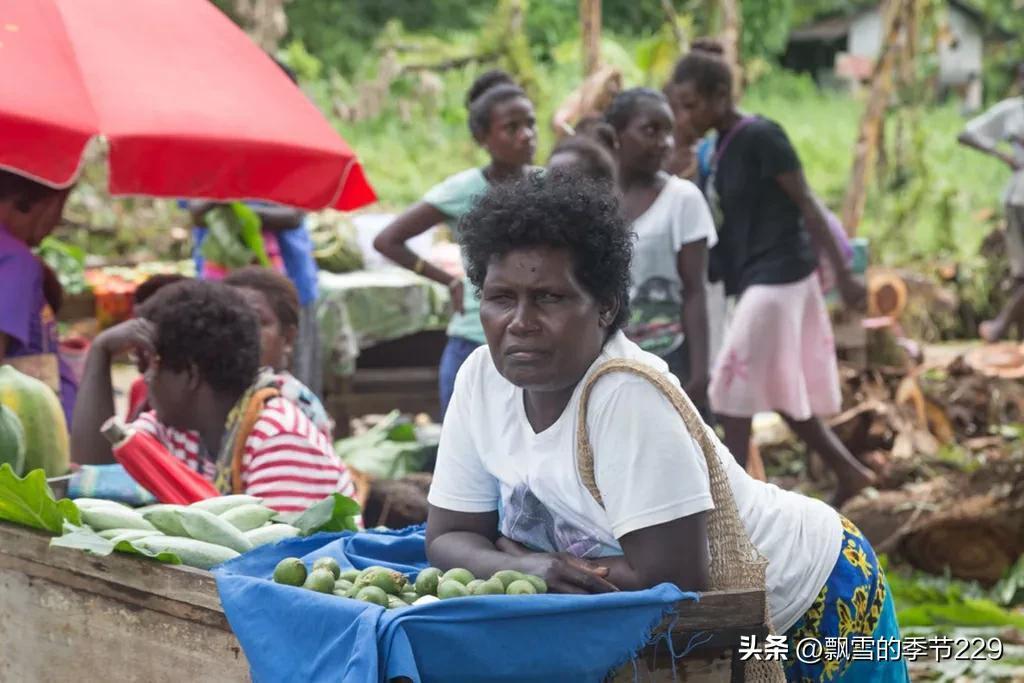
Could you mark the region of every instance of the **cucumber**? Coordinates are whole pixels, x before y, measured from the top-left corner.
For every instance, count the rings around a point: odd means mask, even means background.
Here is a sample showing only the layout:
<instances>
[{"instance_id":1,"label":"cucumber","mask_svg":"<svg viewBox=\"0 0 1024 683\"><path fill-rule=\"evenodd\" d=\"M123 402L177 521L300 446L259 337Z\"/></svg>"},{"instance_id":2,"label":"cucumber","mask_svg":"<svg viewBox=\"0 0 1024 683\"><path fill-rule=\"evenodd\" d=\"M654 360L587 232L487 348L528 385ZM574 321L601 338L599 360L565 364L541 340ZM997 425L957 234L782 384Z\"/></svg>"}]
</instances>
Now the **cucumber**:
<instances>
[{"instance_id":1,"label":"cucumber","mask_svg":"<svg viewBox=\"0 0 1024 683\"><path fill-rule=\"evenodd\" d=\"M239 556L238 552L226 547L193 539L169 536L151 536L131 542L136 547L153 553L168 552L176 554L184 564L202 569L209 569L221 563Z\"/></svg>"},{"instance_id":2,"label":"cucumber","mask_svg":"<svg viewBox=\"0 0 1024 683\"><path fill-rule=\"evenodd\" d=\"M129 508L122 506L118 507L108 506L89 507L80 510L83 522L96 531L101 531L111 529L141 529L153 531L157 530L153 525L140 515Z\"/></svg>"},{"instance_id":3,"label":"cucumber","mask_svg":"<svg viewBox=\"0 0 1024 683\"><path fill-rule=\"evenodd\" d=\"M276 511L258 504L245 504L228 510L220 515L221 519L229 522L239 530L245 532L259 528L276 516Z\"/></svg>"},{"instance_id":4,"label":"cucumber","mask_svg":"<svg viewBox=\"0 0 1024 683\"><path fill-rule=\"evenodd\" d=\"M194 503L189 506L192 509L204 510L218 516L231 509L242 505L251 504L258 504L262 502L262 499L254 496L239 494L234 494L205 499Z\"/></svg>"},{"instance_id":5,"label":"cucumber","mask_svg":"<svg viewBox=\"0 0 1024 683\"><path fill-rule=\"evenodd\" d=\"M118 509L124 509L131 510L131 508L119 502L105 499L83 497L72 500L80 510L93 509L100 507L114 507Z\"/></svg>"},{"instance_id":6,"label":"cucumber","mask_svg":"<svg viewBox=\"0 0 1024 683\"><path fill-rule=\"evenodd\" d=\"M120 529L118 534L108 538L115 545L122 541L132 541L155 536L163 536L162 532L155 532L147 530L137 529Z\"/></svg>"},{"instance_id":7,"label":"cucumber","mask_svg":"<svg viewBox=\"0 0 1024 683\"><path fill-rule=\"evenodd\" d=\"M159 533L150 530L129 528L112 528L96 532L102 538L109 540L128 532L144 532L145 536L154 535L159 535ZM139 536L140 538L144 536Z\"/></svg>"},{"instance_id":8,"label":"cucumber","mask_svg":"<svg viewBox=\"0 0 1024 683\"><path fill-rule=\"evenodd\" d=\"M152 524L155 528L168 535L183 537L190 537L182 525L179 512L186 509L186 506L174 505L164 505L158 508L152 509L147 512L143 513L143 517Z\"/></svg>"},{"instance_id":9,"label":"cucumber","mask_svg":"<svg viewBox=\"0 0 1024 683\"><path fill-rule=\"evenodd\" d=\"M190 506L173 512L179 517L185 532L193 539L228 547L237 552L241 553L252 549L253 545L240 531L227 521L208 511L194 508Z\"/></svg>"},{"instance_id":10,"label":"cucumber","mask_svg":"<svg viewBox=\"0 0 1024 683\"><path fill-rule=\"evenodd\" d=\"M251 530L244 533L245 538L250 541L254 547L277 542L286 538L298 536L299 530L293 526L286 524L270 524L270 525Z\"/></svg>"}]
</instances>

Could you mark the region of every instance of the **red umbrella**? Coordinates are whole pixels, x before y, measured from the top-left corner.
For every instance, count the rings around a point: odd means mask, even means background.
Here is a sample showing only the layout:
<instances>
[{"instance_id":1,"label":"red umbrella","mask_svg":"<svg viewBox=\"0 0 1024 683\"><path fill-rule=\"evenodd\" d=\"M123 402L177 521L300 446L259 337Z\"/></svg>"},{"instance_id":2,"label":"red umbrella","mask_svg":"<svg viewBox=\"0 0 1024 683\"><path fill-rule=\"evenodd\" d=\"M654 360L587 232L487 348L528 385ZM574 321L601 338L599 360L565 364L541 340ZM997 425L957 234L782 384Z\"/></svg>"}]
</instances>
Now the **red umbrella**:
<instances>
[{"instance_id":1,"label":"red umbrella","mask_svg":"<svg viewBox=\"0 0 1024 683\"><path fill-rule=\"evenodd\" d=\"M268 56L207 0L6 0L0 4L0 166L54 186L66 187L76 180L87 143L98 134L108 139L111 194L227 200L260 199L308 209L335 208L351 211L376 199L354 153L313 105Z\"/></svg>"}]
</instances>

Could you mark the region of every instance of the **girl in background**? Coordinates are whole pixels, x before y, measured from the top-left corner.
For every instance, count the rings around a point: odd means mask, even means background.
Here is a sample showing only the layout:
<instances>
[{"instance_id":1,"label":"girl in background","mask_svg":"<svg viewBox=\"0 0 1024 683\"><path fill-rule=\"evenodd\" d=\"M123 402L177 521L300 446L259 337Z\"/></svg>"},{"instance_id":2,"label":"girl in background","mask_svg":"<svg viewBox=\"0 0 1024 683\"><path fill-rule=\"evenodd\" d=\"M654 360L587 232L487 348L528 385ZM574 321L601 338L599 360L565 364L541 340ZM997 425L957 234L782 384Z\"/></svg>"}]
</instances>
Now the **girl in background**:
<instances>
[{"instance_id":1,"label":"girl in background","mask_svg":"<svg viewBox=\"0 0 1024 683\"><path fill-rule=\"evenodd\" d=\"M466 286L463 278L453 277L440 268L418 257L407 245L407 241L442 222L449 222L459 240L457 221L468 212L490 185L521 179L530 171L536 147L536 121L533 104L525 93L506 72L496 70L487 72L475 80L466 97L470 131L475 141L488 153L490 160L486 166L467 169L448 178L428 191L420 201L400 215L375 238L374 247L385 256L403 267L449 287L454 312L447 330L448 340L440 361L439 374L441 413L442 420L452 393L456 374L469 353L485 342L479 318L479 302L471 288Z\"/></svg>"}]
</instances>

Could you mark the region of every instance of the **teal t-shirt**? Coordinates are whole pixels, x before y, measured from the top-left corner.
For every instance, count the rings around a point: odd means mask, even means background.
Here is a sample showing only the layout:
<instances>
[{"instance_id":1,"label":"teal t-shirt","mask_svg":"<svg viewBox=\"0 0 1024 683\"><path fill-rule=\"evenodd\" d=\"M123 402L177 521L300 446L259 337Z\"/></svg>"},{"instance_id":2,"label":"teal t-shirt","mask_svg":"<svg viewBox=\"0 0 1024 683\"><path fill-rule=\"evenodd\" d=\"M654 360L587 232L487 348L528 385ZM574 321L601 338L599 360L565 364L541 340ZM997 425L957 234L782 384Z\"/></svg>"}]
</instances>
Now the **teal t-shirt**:
<instances>
[{"instance_id":1,"label":"teal t-shirt","mask_svg":"<svg viewBox=\"0 0 1024 683\"><path fill-rule=\"evenodd\" d=\"M435 207L451 219L451 226L454 237L458 240L457 221L471 209L479 197L488 190L488 182L480 168L471 168L451 176L429 190L423 197L423 201ZM479 300L467 277L464 282L463 313L453 315L447 329L447 336L452 337L461 337L484 345L486 341L479 316Z\"/></svg>"}]
</instances>

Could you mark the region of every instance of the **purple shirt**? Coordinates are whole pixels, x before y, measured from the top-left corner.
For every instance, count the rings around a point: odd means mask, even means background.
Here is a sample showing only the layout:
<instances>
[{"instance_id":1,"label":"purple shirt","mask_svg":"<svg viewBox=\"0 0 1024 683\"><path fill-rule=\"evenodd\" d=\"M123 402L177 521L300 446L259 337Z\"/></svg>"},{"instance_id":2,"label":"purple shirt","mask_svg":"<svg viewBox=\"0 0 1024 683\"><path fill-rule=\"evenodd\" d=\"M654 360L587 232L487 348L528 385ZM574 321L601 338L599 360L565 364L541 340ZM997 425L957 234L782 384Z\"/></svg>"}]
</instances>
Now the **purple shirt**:
<instances>
[{"instance_id":1,"label":"purple shirt","mask_svg":"<svg viewBox=\"0 0 1024 683\"><path fill-rule=\"evenodd\" d=\"M6 356L14 357L44 353L58 353L61 382L61 402L69 426L77 391L77 385L70 368L59 355L56 318L43 293L43 267L37 258L24 243L10 234L4 226L0 224L0 286L4 292L0 299L0 332L8 336Z\"/></svg>"}]
</instances>

